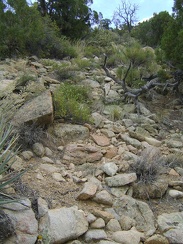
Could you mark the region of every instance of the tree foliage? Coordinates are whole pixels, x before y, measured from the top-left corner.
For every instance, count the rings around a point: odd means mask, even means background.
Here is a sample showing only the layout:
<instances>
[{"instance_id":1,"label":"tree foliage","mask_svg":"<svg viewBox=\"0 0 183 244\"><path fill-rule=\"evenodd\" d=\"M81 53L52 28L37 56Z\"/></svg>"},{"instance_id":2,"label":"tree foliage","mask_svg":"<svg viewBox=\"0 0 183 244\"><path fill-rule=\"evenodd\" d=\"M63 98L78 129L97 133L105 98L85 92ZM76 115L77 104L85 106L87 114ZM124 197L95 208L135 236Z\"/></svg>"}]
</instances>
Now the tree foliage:
<instances>
[{"instance_id":1,"label":"tree foliage","mask_svg":"<svg viewBox=\"0 0 183 244\"><path fill-rule=\"evenodd\" d=\"M73 39L81 38L87 34L93 22L97 22L99 18L99 16L97 12L91 10L90 5L94 1L90 0L38 0L38 8L44 17L47 13L53 21L55 21L60 30L62 34L69 37Z\"/></svg>"}]
</instances>

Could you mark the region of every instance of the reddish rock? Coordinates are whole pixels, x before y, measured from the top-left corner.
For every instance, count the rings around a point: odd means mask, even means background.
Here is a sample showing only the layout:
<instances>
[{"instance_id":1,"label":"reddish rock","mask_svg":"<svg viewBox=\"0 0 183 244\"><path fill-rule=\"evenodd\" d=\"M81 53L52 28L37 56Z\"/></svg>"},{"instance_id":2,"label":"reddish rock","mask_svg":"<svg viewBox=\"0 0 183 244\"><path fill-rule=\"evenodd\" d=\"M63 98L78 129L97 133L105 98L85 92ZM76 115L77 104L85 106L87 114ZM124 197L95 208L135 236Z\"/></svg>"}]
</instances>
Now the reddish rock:
<instances>
[{"instance_id":1,"label":"reddish rock","mask_svg":"<svg viewBox=\"0 0 183 244\"><path fill-rule=\"evenodd\" d=\"M110 145L110 141L109 138L104 135L100 135L92 134L91 136L95 143L100 146L109 146Z\"/></svg>"}]
</instances>

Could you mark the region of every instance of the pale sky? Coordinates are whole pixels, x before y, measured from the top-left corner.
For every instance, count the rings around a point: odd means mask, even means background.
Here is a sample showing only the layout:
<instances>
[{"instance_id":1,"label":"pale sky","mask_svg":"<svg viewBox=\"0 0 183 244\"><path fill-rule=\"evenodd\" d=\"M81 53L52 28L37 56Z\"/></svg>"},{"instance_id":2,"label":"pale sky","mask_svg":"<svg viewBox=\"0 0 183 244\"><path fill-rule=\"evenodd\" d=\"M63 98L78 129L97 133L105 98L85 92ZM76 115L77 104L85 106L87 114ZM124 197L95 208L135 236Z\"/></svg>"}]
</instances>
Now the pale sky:
<instances>
[{"instance_id":1,"label":"pale sky","mask_svg":"<svg viewBox=\"0 0 183 244\"><path fill-rule=\"evenodd\" d=\"M133 4L133 3L138 5L139 6L139 10L137 12L137 17L139 21L145 20L148 19L153 16L153 13L158 13L162 11L166 11L170 13L171 14L174 1L172 0L130 0L129 2ZM92 9L102 13L104 18L112 19L113 14L116 9L120 4L121 6L121 0L93 0L93 4L90 6Z\"/></svg>"}]
</instances>

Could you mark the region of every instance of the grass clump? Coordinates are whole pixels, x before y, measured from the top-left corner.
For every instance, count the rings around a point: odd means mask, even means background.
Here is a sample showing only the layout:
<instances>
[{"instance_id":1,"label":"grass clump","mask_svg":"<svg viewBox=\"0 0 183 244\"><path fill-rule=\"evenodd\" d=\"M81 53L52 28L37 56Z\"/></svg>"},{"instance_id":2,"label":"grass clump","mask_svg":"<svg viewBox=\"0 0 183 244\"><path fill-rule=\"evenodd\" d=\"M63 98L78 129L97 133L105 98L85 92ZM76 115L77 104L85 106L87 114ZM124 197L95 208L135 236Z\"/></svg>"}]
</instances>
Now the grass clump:
<instances>
[{"instance_id":1,"label":"grass clump","mask_svg":"<svg viewBox=\"0 0 183 244\"><path fill-rule=\"evenodd\" d=\"M86 87L82 86L75 85L70 83L63 83L65 84L61 84L59 89L54 93L55 109L55 116L58 118L63 118L67 120L71 120L72 122L81 123L87 122L91 122L90 116L89 99L89 92Z\"/></svg>"},{"instance_id":2,"label":"grass clump","mask_svg":"<svg viewBox=\"0 0 183 244\"><path fill-rule=\"evenodd\" d=\"M133 169L136 173L138 182L141 183L152 183L157 180L158 177L160 173L161 168L164 166L164 159L163 159L159 150L154 148L147 148L142 152L141 156L132 167L133 167Z\"/></svg>"},{"instance_id":3,"label":"grass clump","mask_svg":"<svg viewBox=\"0 0 183 244\"><path fill-rule=\"evenodd\" d=\"M8 195L3 193L3 189L13 182L17 180L25 171L16 173L10 170L13 163L15 163L16 159L16 155L18 154L18 150L16 145L18 138L17 134L13 134L13 128L10 124L9 125L5 119L1 118L0 123L0 206L4 204L12 202L17 200Z\"/></svg>"}]
</instances>

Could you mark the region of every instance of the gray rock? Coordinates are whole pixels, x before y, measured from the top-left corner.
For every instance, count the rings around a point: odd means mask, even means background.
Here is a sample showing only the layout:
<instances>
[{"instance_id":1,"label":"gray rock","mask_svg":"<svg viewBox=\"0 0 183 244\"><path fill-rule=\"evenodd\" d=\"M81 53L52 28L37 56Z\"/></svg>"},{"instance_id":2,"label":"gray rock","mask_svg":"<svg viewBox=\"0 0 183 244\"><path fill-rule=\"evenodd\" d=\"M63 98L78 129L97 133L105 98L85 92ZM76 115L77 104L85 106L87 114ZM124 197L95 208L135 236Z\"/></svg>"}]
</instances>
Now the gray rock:
<instances>
[{"instance_id":1,"label":"gray rock","mask_svg":"<svg viewBox=\"0 0 183 244\"><path fill-rule=\"evenodd\" d=\"M33 156L33 155L32 151L23 151L21 154L24 159L26 160L30 160Z\"/></svg>"},{"instance_id":2,"label":"gray rock","mask_svg":"<svg viewBox=\"0 0 183 244\"><path fill-rule=\"evenodd\" d=\"M44 125L51 124L53 121L53 105L52 96L50 91L45 91L38 96L29 101L22 106L16 113L12 121L12 124L15 125L19 125L25 123L35 122L40 125Z\"/></svg>"},{"instance_id":3,"label":"gray rock","mask_svg":"<svg viewBox=\"0 0 183 244\"><path fill-rule=\"evenodd\" d=\"M145 141L149 144L156 147L160 147L162 143L160 143L162 142L154 138L149 137L145 137Z\"/></svg>"},{"instance_id":4,"label":"gray rock","mask_svg":"<svg viewBox=\"0 0 183 244\"><path fill-rule=\"evenodd\" d=\"M43 217L48 211L48 204L47 203L43 198L39 197L37 200L38 209L38 213L39 217Z\"/></svg>"},{"instance_id":5,"label":"gray rock","mask_svg":"<svg viewBox=\"0 0 183 244\"><path fill-rule=\"evenodd\" d=\"M137 149L141 148L141 142L138 140L130 137L126 134L120 134L121 139L128 144L132 145L133 146L136 148L139 148Z\"/></svg>"},{"instance_id":6,"label":"gray rock","mask_svg":"<svg viewBox=\"0 0 183 244\"><path fill-rule=\"evenodd\" d=\"M100 88L100 85L97 81L89 79L87 79L82 81L81 80L81 84L87 87L96 88Z\"/></svg>"},{"instance_id":7,"label":"gray rock","mask_svg":"<svg viewBox=\"0 0 183 244\"><path fill-rule=\"evenodd\" d=\"M134 229L127 231L119 231L115 232L112 236L112 239L117 242L123 244L139 244L142 236L143 236L143 234Z\"/></svg>"},{"instance_id":8,"label":"gray rock","mask_svg":"<svg viewBox=\"0 0 183 244\"><path fill-rule=\"evenodd\" d=\"M43 162L47 163L54 164L54 161L48 157L44 156L45 157L42 157Z\"/></svg>"},{"instance_id":9,"label":"gray rock","mask_svg":"<svg viewBox=\"0 0 183 244\"><path fill-rule=\"evenodd\" d=\"M95 200L93 201L97 202L101 204L104 204L112 206L113 202L113 199L111 195L105 190L98 192L92 200Z\"/></svg>"},{"instance_id":10,"label":"gray rock","mask_svg":"<svg viewBox=\"0 0 183 244\"><path fill-rule=\"evenodd\" d=\"M91 223L90 227L94 229L100 229L105 227L105 221L101 218L96 219L93 223Z\"/></svg>"},{"instance_id":11,"label":"gray rock","mask_svg":"<svg viewBox=\"0 0 183 244\"><path fill-rule=\"evenodd\" d=\"M34 153L37 155L35 156L43 157L43 156L45 152L44 146L40 143L34 143L32 148Z\"/></svg>"},{"instance_id":12,"label":"gray rock","mask_svg":"<svg viewBox=\"0 0 183 244\"><path fill-rule=\"evenodd\" d=\"M119 174L115 176L111 177L107 177L105 180L108 186L112 187L123 186L131 183L135 181L136 181L137 177L136 173L131 173L127 174L123 173L125 174Z\"/></svg>"},{"instance_id":13,"label":"gray rock","mask_svg":"<svg viewBox=\"0 0 183 244\"><path fill-rule=\"evenodd\" d=\"M118 169L117 165L115 163L111 162L103 164L101 168L108 176L112 176L116 174Z\"/></svg>"},{"instance_id":14,"label":"gray rock","mask_svg":"<svg viewBox=\"0 0 183 244\"><path fill-rule=\"evenodd\" d=\"M128 216L122 215L120 219L119 220L120 225L122 229L122 230L126 230L125 231L132 229L131 228L136 226L136 221Z\"/></svg>"},{"instance_id":15,"label":"gray rock","mask_svg":"<svg viewBox=\"0 0 183 244\"><path fill-rule=\"evenodd\" d=\"M54 127L54 132L53 130L54 135L61 139L66 143L68 143L72 141L82 140L85 139L89 137L89 129L87 127L80 125L67 124L63 124L59 123L61 124L56 124Z\"/></svg>"},{"instance_id":16,"label":"gray rock","mask_svg":"<svg viewBox=\"0 0 183 244\"><path fill-rule=\"evenodd\" d=\"M112 232L121 231L121 227L118 221L119 220L113 219L111 219L108 223L106 227L106 229Z\"/></svg>"},{"instance_id":17,"label":"gray rock","mask_svg":"<svg viewBox=\"0 0 183 244\"><path fill-rule=\"evenodd\" d=\"M77 199L82 200L86 200L93 197L96 193L97 189L97 185L94 184L90 182L86 182L84 185L84 187L82 191L81 191L77 197Z\"/></svg>"},{"instance_id":18,"label":"gray rock","mask_svg":"<svg viewBox=\"0 0 183 244\"><path fill-rule=\"evenodd\" d=\"M117 214L121 216L127 216L136 221L136 229L139 231L147 233L145 234L148 235L152 235L155 231L156 230L155 223L155 218L152 211L151 210L148 205L144 202L136 200L133 198L129 196L124 195L124 196L118 199L114 202L113 207Z\"/></svg>"},{"instance_id":19,"label":"gray rock","mask_svg":"<svg viewBox=\"0 0 183 244\"><path fill-rule=\"evenodd\" d=\"M183 192L181 191L170 189L168 192L169 196L176 199L183 198Z\"/></svg>"},{"instance_id":20,"label":"gray rock","mask_svg":"<svg viewBox=\"0 0 183 244\"><path fill-rule=\"evenodd\" d=\"M170 230L171 229L183 229L183 212L175 212L173 213L169 213L171 214L165 213L163 214L158 216L157 222L158 222L159 229L161 232L165 232Z\"/></svg>"},{"instance_id":21,"label":"gray rock","mask_svg":"<svg viewBox=\"0 0 183 244\"><path fill-rule=\"evenodd\" d=\"M119 244L117 242L111 241L107 241L103 240L98 243L99 244Z\"/></svg>"},{"instance_id":22,"label":"gray rock","mask_svg":"<svg viewBox=\"0 0 183 244\"><path fill-rule=\"evenodd\" d=\"M104 230L92 229L90 230L89 230L86 232L84 237L86 242L97 241L104 239L104 240L107 239L107 236Z\"/></svg>"},{"instance_id":23,"label":"gray rock","mask_svg":"<svg viewBox=\"0 0 183 244\"><path fill-rule=\"evenodd\" d=\"M182 148L183 146L183 142L173 139L169 140L166 141L166 142L168 146L168 147L175 148Z\"/></svg>"},{"instance_id":24,"label":"gray rock","mask_svg":"<svg viewBox=\"0 0 183 244\"><path fill-rule=\"evenodd\" d=\"M48 210L47 214L46 214L41 218L39 226L40 232L40 234L46 230L47 230L48 235L50 238L50 242L48 243L64 243L70 240L76 239L77 238L83 234L88 230L88 223L83 213L73 207L69 208L63 207L64 208Z\"/></svg>"},{"instance_id":25,"label":"gray rock","mask_svg":"<svg viewBox=\"0 0 183 244\"><path fill-rule=\"evenodd\" d=\"M91 213L87 215L87 220L89 224L93 223L97 218L92 214Z\"/></svg>"}]
</instances>

